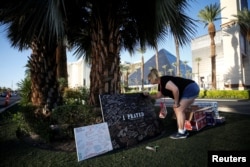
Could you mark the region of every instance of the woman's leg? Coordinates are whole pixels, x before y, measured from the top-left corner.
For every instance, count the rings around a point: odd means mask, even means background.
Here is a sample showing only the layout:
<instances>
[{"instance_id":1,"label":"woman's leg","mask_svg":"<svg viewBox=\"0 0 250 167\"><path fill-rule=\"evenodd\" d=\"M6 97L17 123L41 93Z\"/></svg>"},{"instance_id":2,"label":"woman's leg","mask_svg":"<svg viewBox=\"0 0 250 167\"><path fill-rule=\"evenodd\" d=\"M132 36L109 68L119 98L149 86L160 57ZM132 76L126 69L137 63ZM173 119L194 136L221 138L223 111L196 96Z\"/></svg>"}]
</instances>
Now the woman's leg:
<instances>
[{"instance_id":1,"label":"woman's leg","mask_svg":"<svg viewBox=\"0 0 250 167\"><path fill-rule=\"evenodd\" d=\"M198 85L196 83L192 83L187 86L183 92L182 97L181 95L180 105L178 108L174 108L174 111L176 115L178 131L178 132L170 137L173 139L177 139L186 138L188 135L184 128L186 118L185 117L185 112L188 107L193 103L195 99L198 95L200 90Z\"/></svg>"},{"instance_id":2,"label":"woman's leg","mask_svg":"<svg viewBox=\"0 0 250 167\"><path fill-rule=\"evenodd\" d=\"M186 108L187 108L194 102L195 98L190 98L192 99L181 99L180 103L180 107L176 108L174 108L175 113L176 115L177 121L178 131L179 129L184 130L184 126L186 118L185 116L185 112Z\"/></svg>"}]
</instances>

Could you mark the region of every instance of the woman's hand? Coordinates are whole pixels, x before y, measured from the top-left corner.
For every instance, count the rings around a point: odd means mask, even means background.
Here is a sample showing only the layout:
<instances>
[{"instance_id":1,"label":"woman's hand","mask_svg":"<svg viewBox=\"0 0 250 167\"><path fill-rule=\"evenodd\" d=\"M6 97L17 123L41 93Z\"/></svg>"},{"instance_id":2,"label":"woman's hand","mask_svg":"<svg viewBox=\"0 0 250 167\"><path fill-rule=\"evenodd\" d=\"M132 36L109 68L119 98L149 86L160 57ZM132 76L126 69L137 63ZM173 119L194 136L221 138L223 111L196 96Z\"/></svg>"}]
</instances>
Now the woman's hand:
<instances>
[{"instance_id":1,"label":"woman's hand","mask_svg":"<svg viewBox=\"0 0 250 167\"><path fill-rule=\"evenodd\" d=\"M145 91L143 93L144 96L149 96L149 92Z\"/></svg>"},{"instance_id":2,"label":"woman's hand","mask_svg":"<svg viewBox=\"0 0 250 167\"><path fill-rule=\"evenodd\" d=\"M177 108L181 106L180 105L178 102L178 104L174 104L173 107L173 108Z\"/></svg>"}]
</instances>

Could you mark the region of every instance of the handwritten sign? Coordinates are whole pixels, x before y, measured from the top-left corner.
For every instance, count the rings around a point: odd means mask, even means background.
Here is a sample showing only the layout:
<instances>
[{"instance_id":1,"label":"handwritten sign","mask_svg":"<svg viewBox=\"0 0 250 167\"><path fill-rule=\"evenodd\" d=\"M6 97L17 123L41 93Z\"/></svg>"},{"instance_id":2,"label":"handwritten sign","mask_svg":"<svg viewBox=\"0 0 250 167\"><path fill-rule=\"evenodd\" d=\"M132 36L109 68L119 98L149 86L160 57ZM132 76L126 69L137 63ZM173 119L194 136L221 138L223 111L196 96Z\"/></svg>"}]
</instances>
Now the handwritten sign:
<instances>
[{"instance_id":1,"label":"handwritten sign","mask_svg":"<svg viewBox=\"0 0 250 167\"><path fill-rule=\"evenodd\" d=\"M107 152L113 149L112 147L111 140L109 132L107 123L101 123L99 124L91 125L83 127L75 128L74 127L74 131L76 146L78 161L80 161L99 155Z\"/></svg>"},{"instance_id":2,"label":"handwritten sign","mask_svg":"<svg viewBox=\"0 0 250 167\"><path fill-rule=\"evenodd\" d=\"M100 100L101 106L104 122L108 123L110 133L113 147L115 149L132 146L140 142L154 137L160 134L159 122L158 121L154 106L149 98L144 97L139 92L134 94L123 94L111 95L105 94L99 96Z\"/></svg>"}]
</instances>

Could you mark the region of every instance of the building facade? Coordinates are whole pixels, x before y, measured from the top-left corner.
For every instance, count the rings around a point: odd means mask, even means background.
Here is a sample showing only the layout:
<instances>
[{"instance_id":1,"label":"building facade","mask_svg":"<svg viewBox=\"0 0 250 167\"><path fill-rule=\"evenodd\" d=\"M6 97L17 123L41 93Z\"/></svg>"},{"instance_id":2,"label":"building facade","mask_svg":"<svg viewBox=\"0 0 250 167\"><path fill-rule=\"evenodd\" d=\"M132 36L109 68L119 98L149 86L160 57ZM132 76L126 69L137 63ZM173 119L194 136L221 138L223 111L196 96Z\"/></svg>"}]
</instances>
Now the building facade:
<instances>
[{"instance_id":1,"label":"building facade","mask_svg":"<svg viewBox=\"0 0 250 167\"><path fill-rule=\"evenodd\" d=\"M247 7L247 0L220 0L220 4L221 8L225 8L221 12L221 18L227 18L221 20L221 30L217 31L215 36L216 54L216 81L217 89L223 90L224 89L235 89L242 90L250 88L250 46L248 41L247 43L246 37L241 31L240 27L235 20L236 18L232 15L237 15L239 11ZM196 38L191 43L192 55L193 79L199 83L200 87L204 87L206 89L211 89L211 67L210 44L210 37L207 35Z\"/></svg>"},{"instance_id":2,"label":"building facade","mask_svg":"<svg viewBox=\"0 0 250 167\"><path fill-rule=\"evenodd\" d=\"M90 71L90 65L83 60L83 58L82 58L75 62L71 62L67 64L68 76L68 84L69 88L87 87L88 89L90 86L90 77L89 79Z\"/></svg>"}]
</instances>

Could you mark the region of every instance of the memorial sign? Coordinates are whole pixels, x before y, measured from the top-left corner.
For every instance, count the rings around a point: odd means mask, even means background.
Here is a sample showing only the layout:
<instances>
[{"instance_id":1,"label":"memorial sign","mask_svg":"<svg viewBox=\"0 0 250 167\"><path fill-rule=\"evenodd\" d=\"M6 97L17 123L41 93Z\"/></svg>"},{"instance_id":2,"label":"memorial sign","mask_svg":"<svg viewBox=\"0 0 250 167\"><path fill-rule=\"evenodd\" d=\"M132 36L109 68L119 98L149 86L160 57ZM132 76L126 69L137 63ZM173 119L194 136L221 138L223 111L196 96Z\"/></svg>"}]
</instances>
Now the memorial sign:
<instances>
[{"instance_id":1,"label":"memorial sign","mask_svg":"<svg viewBox=\"0 0 250 167\"><path fill-rule=\"evenodd\" d=\"M109 128L113 149L128 147L136 144L140 142L154 137L160 134L159 122L156 114L154 106L150 98L144 96L140 93L133 94L121 94L111 95L105 94L99 96L100 100L101 106L104 122L107 122Z\"/></svg>"}]
</instances>

